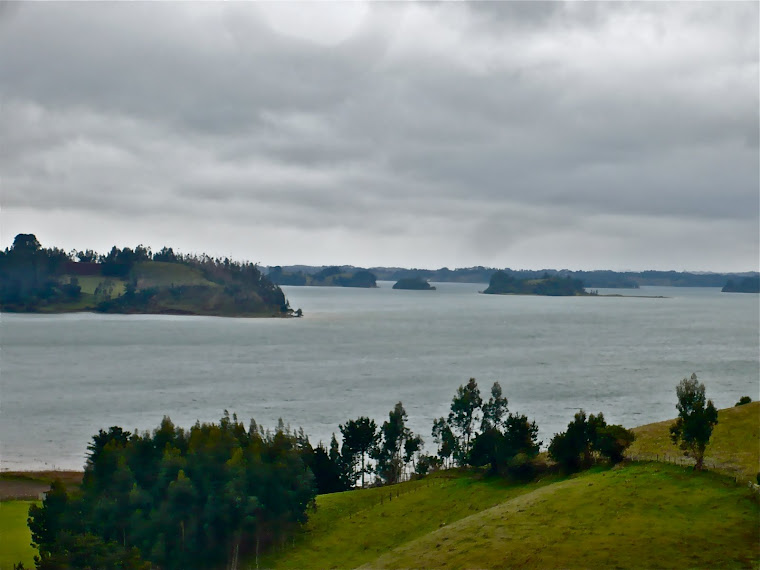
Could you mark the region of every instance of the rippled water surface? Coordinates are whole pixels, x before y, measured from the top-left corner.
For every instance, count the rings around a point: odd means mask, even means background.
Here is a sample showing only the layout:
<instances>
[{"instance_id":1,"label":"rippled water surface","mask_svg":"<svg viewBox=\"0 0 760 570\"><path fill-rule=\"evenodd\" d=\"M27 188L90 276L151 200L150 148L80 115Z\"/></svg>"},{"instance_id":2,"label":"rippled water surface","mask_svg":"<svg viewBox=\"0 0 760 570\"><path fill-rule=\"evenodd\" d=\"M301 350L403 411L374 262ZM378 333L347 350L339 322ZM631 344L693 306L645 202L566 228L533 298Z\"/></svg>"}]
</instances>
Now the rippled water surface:
<instances>
[{"instance_id":1,"label":"rippled water surface","mask_svg":"<svg viewBox=\"0 0 760 570\"><path fill-rule=\"evenodd\" d=\"M154 429L166 414L178 425L218 420L225 409L272 427L280 416L294 427L302 426L314 443L327 440L345 420L368 414L380 423L398 400L404 403L412 430L421 433L432 451L430 429L434 418L446 414L456 387L475 376L484 392L498 379L513 410L537 420L544 442L564 428L577 408L604 413L609 422L632 426L675 416L675 384L695 371L718 407L732 406L743 394L758 399L758 295L720 293L719 289L657 288L613 292L637 295L663 295L668 298L487 296L477 294L485 285L437 283L438 291L392 291L388 282L377 289L284 287L293 307L305 310L303 319L233 319L202 317L94 315L1 315L0 432L2 468L82 468L88 439L99 429L118 424L126 429Z\"/></svg>"}]
</instances>

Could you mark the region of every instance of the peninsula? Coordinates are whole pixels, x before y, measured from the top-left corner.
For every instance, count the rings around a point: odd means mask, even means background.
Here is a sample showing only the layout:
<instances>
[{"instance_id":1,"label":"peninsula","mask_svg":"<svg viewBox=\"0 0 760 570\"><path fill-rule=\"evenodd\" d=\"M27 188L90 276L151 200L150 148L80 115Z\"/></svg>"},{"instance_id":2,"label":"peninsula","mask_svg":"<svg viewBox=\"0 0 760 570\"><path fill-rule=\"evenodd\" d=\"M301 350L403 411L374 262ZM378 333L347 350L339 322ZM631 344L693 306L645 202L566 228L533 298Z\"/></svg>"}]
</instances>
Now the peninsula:
<instances>
[{"instance_id":1,"label":"peninsula","mask_svg":"<svg viewBox=\"0 0 760 570\"><path fill-rule=\"evenodd\" d=\"M291 309L281 289L267 278L255 264L210 257L206 255L181 255L166 247L155 253L142 246L120 249L114 246L108 254L102 256L91 250L67 253L57 248L42 248L34 234L17 234L12 247L0 252L0 311L17 312L53 313L93 311L106 313L200 315L238 317L277 317L300 316L302 312Z\"/></svg>"}]
</instances>

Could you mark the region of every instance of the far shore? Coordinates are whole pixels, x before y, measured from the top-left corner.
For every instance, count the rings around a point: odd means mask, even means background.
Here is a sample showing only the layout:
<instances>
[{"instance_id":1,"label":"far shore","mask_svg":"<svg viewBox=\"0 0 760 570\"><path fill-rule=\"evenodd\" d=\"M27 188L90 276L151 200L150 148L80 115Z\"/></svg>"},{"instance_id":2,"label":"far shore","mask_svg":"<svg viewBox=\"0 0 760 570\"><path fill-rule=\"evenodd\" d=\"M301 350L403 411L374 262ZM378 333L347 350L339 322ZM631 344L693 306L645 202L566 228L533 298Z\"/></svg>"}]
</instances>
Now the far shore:
<instances>
[{"instance_id":1,"label":"far shore","mask_svg":"<svg viewBox=\"0 0 760 570\"><path fill-rule=\"evenodd\" d=\"M0 501L13 500L40 500L41 494L48 491L53 480L60 480L67 487L74 487L80 484L84 475L84 471L54 470L37 470L21 471L0 471Z\"/></svg>"}]
</instances>

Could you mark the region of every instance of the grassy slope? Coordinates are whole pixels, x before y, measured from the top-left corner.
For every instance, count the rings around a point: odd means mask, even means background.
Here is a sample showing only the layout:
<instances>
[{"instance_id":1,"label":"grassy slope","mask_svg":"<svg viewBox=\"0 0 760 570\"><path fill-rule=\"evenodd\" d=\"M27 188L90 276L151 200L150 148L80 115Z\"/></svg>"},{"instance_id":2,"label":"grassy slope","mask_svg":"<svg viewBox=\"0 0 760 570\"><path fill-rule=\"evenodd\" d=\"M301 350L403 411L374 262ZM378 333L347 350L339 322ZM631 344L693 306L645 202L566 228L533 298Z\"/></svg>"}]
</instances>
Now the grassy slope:
<instances>
[{"instance_id":1,"label":"grassy slope","mask_svg":"<svg viewBox=\"0 0 760 570\"><path fill-rule=\"evenodd\" d=\"M398 486L402 493L400 500L379 505L379 494L388 489L371 489L318 497L318 508L309 521L306 536L297 540L293 548L264 560L264 567L287 568L341 568L362 565L394 567L445 567L450 558L452 567L552 567L583 566L587 567L742 566L758 567L760 559L758 548L760 514L756 500L749 499L746 488L715 473L692 473L690 469L661 463L642 463L615 470L583 474L567 481L512 487L498 480L476 480L463 476L435 477ZM709 453L732 476L737 468L747 479L754 478L758 461L758 403L721 410ZM667 435L672 420L637 428L636 454L677 454Z\"/></svg>"},{"instance_id":2,"label":"grassy slope","mask_svg":"<svg viewBox=\"0 0 760 570\"><path fill-rule=\"evenodd\" d=\"M760 557L758 537L758 503L750 498L748 490L715 473L694 473L682 467L653 462L635 464L619 469L598 473L588 473L576 478L541 488L464 519L400 546L369 563L367 567L408 568L496 568L511 567L534 568L582 568L757 567Z\"/></svg>"},{"instance_id":3,"label":"grassy slope","mask_svg":"<svg viewBox=\"0 0 760 570\"><path fill-rule=\"evenodd\" d=\"M218 285L206 279L198 268L188 266L184 264L152 261L150 262L142 262L135 265L134 270L134 274L138 281L138 288L179 286L184 285L188 285L218 287Z\"/></svg>"},{"instance_id":4,"label":"grassy slope","mask_svg":"<svg viewBox=\"0 0 760 570\"><path fill-rule=\"evenodd\" d=\"M268 568L350 568L366 563L401 543L424 535L463 518L545 485L551 481L526 485L511 485L500 479L484 479L445 471L422 480L387 487L318 496L316 513L312 513L304 535L296 540L295 547L269 556L262 561L262 566Z\"/></svg>"},{"instance_id":5,"label":"grassy slope","mask_svg":"<svg viewBox=\"0 0 760 570\"><path fill-rule=\"evenodd\" d=\"M712 437L707 449L705 458L708 466L732 476L737 476L743 481L756 482L756 475L760 470L760 402L754 402L742 406L719 410L719 423L714 429ZM670 440L669 429L674 420L669 420L635 428L636 440L629 449L628 455L632 457L654 459L663 455L678 456L682 453Z\"/></svg>"},{"instance_id":6,"label":"grassy slope","mask_svg":"<svg viewBox=\"0 0 760 570\"><path fill-rule=\"evenodd\" d=\"M30 501L9 501L0 503L0 570L11 570L14 563L23 562L26 568L34 568L33 557L36 552L31 546L31 535L26 523L29 506L33 503Z\"/></svg>"}]
</instances>

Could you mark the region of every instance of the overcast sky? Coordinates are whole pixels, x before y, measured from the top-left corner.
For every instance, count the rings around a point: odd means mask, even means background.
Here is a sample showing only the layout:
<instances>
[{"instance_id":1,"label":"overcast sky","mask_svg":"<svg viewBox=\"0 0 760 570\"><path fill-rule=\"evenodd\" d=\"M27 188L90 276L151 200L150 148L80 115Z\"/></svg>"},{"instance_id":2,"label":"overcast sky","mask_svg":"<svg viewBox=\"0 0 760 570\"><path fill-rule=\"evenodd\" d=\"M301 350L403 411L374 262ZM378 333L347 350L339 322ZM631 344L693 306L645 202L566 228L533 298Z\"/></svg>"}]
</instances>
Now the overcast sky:
<instances>
[{"instance_id":1,"label":"overcast sky","mask_svg":"<svg viewBox=\"0 0 760 570\"><path fill-rule=\"evenodd\" d=\"M283 3L75 3L0 4L0 236L6 248L17 232L35 233L44 246L103 250L140 244L235 257L265 264L351 264L362 266L656 269L738 271L758 270L760 167L758 148L758 2L552 3Z\"/></svg>"}]
</instances>

